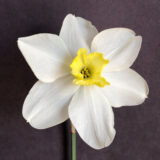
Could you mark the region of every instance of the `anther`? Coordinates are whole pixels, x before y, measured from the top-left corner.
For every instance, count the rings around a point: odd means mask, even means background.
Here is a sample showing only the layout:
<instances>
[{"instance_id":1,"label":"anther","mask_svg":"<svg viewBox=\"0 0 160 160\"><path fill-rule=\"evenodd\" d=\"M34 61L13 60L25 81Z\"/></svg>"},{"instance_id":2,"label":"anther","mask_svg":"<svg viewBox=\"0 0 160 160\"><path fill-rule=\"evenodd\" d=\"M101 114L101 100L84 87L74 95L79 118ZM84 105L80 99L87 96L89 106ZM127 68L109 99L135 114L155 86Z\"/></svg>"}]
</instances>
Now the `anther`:
<instances>
[{"instance_id":1,"label":"anther","mask_svg":"<svg viewBox=\"0 0 160 160\"><path fill-rule=\"evenodd\" d=\"M83 75L83 78L89 78L90 74L89 70L87 70L89 69L85 67L81 70L81 74Z\"/></svg>"}]
</instances>

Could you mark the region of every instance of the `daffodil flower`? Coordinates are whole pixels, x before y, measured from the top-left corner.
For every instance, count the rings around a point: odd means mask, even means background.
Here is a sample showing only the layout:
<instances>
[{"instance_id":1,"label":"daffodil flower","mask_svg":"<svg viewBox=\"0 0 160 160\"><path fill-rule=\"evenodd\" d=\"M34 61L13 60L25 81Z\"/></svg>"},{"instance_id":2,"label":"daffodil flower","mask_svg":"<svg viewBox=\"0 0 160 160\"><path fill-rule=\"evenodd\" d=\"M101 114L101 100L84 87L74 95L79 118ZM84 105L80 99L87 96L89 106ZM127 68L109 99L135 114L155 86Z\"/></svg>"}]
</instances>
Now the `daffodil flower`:
<instances>
[{"instance_id":1,"label":"daffodil flower","mask_svg":"<svg viewBox=\"0 0 160 160\"><path fill-rule=\"evenodd\" d=\"M18 45L22 53L35 75L39 80L34 85L26 97L23 107L23 116L32 127L39 129L43 129L51 127L61 123L65 121L69 118L82 139L90 146L96 149L100 149L110 145L115 137L114 118L112 107L116 107L138 105L143 103L148 94L148 87L146 82L140 75L130 68L137 57L141 47L142 37L140 36L136 36L135 32L126 28L115 28L107 29L99 33L95 27L88 21L82 18L69 14L65 18L59 35L44 33L21 38L18 39Z\"/></svg>"}]
</instances>

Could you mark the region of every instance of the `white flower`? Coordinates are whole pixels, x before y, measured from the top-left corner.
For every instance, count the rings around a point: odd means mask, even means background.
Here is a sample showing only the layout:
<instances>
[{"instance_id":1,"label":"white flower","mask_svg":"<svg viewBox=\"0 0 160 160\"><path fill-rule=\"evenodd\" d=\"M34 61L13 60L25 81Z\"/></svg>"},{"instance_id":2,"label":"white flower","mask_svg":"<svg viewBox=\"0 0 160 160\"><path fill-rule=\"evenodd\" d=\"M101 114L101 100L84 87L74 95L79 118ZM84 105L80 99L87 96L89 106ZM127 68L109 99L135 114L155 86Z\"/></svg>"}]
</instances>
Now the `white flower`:
<instances>
[{"instance_id":1,"label":"white flower","mask_svg":"<svg viewBox=\"0 0 160 160\"><path fill-rule=\"evenodd\" d=\"M64 20L59 36L52 34L39 34L18 39L18 45L23 55L33 71L35 75L39 80L32 88L25 100L23 107L23 116L34 128L43 129L51 127L63 122L69 118L70 118L80 136L87 144L96 149L101 149L111 144L115 136L113 107L129 106L136 105L143 103L148 94L148 87L146 82L140 75L130 68L137 57L140 49L142 40L141 36L136 36L134 31L124 28L114 28L105 30L99 33L95 27L88 21L82 18L68 14ZM87 51L92 54L87 55Z\"/></svg>"}]
</instances>

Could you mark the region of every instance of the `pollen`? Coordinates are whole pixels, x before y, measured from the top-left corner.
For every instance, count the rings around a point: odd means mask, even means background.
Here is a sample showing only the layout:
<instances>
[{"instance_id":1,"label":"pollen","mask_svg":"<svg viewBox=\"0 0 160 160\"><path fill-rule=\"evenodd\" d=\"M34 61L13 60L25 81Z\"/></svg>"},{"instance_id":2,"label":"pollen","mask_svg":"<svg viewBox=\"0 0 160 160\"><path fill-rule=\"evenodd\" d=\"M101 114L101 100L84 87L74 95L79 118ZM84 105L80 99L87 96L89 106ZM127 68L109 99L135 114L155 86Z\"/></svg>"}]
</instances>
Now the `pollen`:
<instances>
[{"instance_id":1,"label":"pollen","mask_svg":"<svg viewBox=\"0 0 160 160\"><path fill-rule=\"evenodd\" d=\"M82 48L78 50L77 55L73 60L71 65L70 66L72 70L72 74L75 78L72 82L78 85L96 85L100 87L104 87L106 85L110 85L110 84L105 78L101 76L101 73L103 69L109 62L109 60L103 58L103 54L101 53L95 52L88 54L87 55L87 50L84 48Z\"/></svg>"},{"instance_id":2,"label":"pollen","mask_svg":"<svg viewBox=\"0 0 160 160\"><path fill-rule=\"evenodd\" d=\"M82 74L84 79L87 78L89 78L91 74L90 73L89 69L85 67L81 70L81 74Z\"/></svg>"}]
</instances>

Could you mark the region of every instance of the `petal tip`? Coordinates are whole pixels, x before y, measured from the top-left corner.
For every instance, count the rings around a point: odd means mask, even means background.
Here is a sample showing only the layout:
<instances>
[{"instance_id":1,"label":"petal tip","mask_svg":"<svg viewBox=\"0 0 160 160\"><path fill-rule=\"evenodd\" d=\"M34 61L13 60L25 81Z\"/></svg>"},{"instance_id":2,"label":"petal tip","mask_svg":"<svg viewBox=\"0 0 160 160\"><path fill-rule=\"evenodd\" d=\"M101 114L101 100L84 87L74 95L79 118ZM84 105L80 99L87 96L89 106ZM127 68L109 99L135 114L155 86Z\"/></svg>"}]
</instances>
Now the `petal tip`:
<instances>
[{"instance_id":1,"label":"petal tip","mask_svg":"<svg viewBox=\"0 0 160 160\"><path fill-rule=\"evenodd\" d=\"M143 36L140 35L136 36L137 40L138 38L141 43L142 41L142 37Z\"/></svg>"},{"instance_id":2,"label":"petal tip","mask_svg":"<svg viewBox=\"0 0 160 160\"><path fill-rule=\"evenodd\" d=\"M76 16L74 14L70 13L66 15L64 19L69 18L75 18Z\"/></svg>"}]
</instances>

